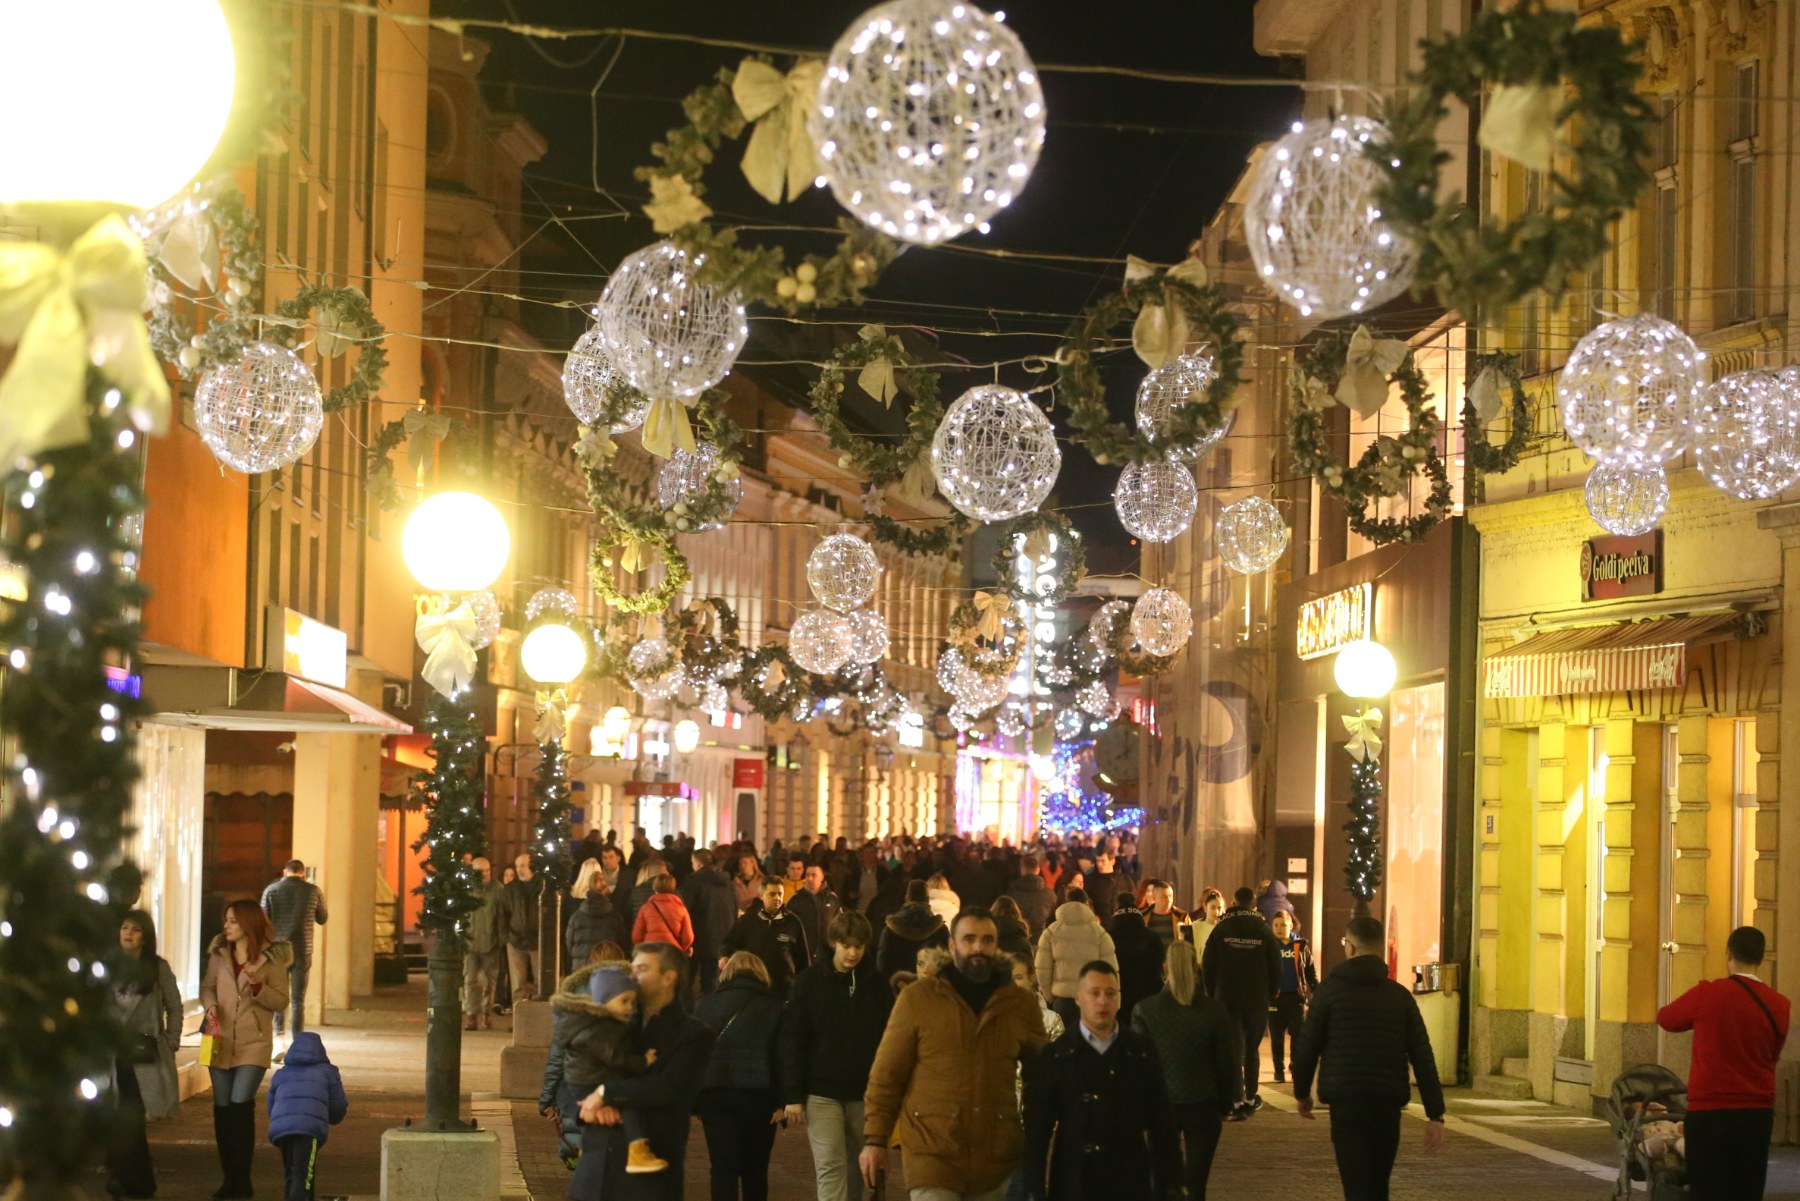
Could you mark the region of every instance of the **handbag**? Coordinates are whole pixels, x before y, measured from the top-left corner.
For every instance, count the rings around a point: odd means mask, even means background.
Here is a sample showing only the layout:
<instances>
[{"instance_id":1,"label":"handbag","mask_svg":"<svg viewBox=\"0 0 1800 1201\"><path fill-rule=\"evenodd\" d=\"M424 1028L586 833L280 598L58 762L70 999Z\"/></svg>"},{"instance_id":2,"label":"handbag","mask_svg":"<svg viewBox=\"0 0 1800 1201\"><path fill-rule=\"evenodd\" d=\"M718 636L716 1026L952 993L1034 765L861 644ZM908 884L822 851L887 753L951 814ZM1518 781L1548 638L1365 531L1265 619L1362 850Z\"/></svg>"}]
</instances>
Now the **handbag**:
<instances>
[{"instance_id":1,"label":"handbag","mask_svg":"<svg viewBox=\"0 0 1800 1201\"><path fill-rule=\"evenodd\" d=\"M215 1019L209 1018L202 1024L198 1061L200 1067L212 1067L219 1056L219 1024Z\"/></svg>"},{"instance_id":2,"label":"handbag","mask_svg":"<svg viewBox=\"0 0 1800 1201\"><path fill-rule=\"evenodd\" d=\"M158 1039L153 1035L141 1034L136 1037L136 1041L130 1061L134 1064L147 1064L156 1063L161 1057L160 1044Z\"/></svg>"}]
</instances>

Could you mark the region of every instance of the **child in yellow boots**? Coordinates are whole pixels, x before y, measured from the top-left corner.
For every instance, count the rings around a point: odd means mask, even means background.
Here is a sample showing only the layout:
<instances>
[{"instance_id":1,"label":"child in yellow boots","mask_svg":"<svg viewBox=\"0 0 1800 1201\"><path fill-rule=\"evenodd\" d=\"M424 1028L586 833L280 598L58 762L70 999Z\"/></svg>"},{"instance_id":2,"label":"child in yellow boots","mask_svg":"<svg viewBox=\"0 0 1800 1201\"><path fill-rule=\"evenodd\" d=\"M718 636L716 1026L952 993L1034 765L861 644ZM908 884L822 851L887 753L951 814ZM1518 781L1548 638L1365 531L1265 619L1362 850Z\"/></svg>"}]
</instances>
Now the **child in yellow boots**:
<instances>
[{"instance_id":1,"label":"child in yellow boots","mask_svg":"<svg viewBox=\"0 0 1800 1201\"><path fill-rule=\"evenodd\" d=\"M553 999L553 1046L562 1052L563 1080L557 1108L572 1114L579 1108L580 1099L606 1083L640 1073L654 1062L654 1050L640 1054L631 1049L627 1030L637 1004L636 986L624 964L604 964L581 969L566 978ZM632 1175L666 1171L669 1162L656 1156L644 1134L640 1115L629 1109L621 1113L630 1151L625 1171Z\"/></svg>"}]
</instances>

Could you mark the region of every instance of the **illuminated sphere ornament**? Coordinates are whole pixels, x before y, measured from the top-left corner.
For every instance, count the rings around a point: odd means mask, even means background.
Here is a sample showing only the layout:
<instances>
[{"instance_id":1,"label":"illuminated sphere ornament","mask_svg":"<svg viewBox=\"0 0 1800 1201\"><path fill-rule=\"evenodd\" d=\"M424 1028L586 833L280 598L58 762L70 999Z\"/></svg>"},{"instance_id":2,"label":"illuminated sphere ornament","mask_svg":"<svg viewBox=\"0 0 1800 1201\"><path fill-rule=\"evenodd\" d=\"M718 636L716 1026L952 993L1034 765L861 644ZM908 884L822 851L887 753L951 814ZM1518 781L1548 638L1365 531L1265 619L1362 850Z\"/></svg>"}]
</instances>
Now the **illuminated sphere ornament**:
<instances>
[{"instance_id":1,"label":"illuminated sphere ornament","mask_svg":"<svg viewBox=\"0 0 1800 1201\"><path fill-rule=\"evenodd\" d=\"M1220 556L1229 568L1242 574L1253 574L1266 570L1279 560L1289 545L1290 533L1275 505L1259 496L1251 496L1230 505L1220 512L1214 526L1215 538Z\"/></svg>"},{"instance_id":2,"label":"illuminated sphere ornament","mask_svg":"<svg viewBox=\"0 0 1800 1201\"><path fill-rule=\"evenodd\" d=\"M861 609L848 614L847 619L851 627L853 638L849 662L856 664L875 664L886 658L890 645L890 638L885 618L880 612L872 609Z\"/></svg>"},{"instance_id":3,"label":"illuminated sphere ornament","mask_svg":"<svg viewBox=\"0 0 1800 1201\"><path fill-rule=\"evenodd\" d=\"M1049 419L1025 394L997 384L973 387L950 406L935 433L929 458L940 492L962 513L981 522L1006 521L1036 510L1054 486L1062 457Z\"/></svg>"},{"instance_id":4,"label":"illuminated sphere ornament","mask_svg":"<svg viewBox=\"0 0 1800 1201\"><path fill-rule=\"evenodd\" d=\"M194 394L195 423L203 441L221 462L239 472L256 474L284 467L300 459L314 445L324 425L321 391L312 372L294 351L266 341L247 345L237 357L208 371L201 379Z\"/></svg>"},{"instance_id":5,"label":"illuminated sphere ornament","mask_svg":"<svg viewBox=\"0 0 1800 1201\"><path fill-rule=\"evenodd\" d=\"M1584 487L1588 512L1601 527L1615 534L1630 536L1646 533L1655 528L1666 510L1670 494L1666 472L1660 464L1602 460L1592 468Z\"/></svg>"},{"instance_id":6,"label":"illuminated sphere ornament","mask_svg":"<svg viewBox=\"0 0 1800 1201\"><path fill-rule=\"evenodd\" d=\"M1079 709L1064 709L1058 711L1053 720L1053 731L1059 739L1067 741L1079 737L1085 725L1085 718Z\"/></svg>"},{"instance_id":7,"label":"illuminated sphere ornament","mask_svg":"<svg viewBox=\"0 0 1800 1201\"><path fill-rule=\"evenodd\" d=\"M953 729L960 733L965 733L973 727L980 719L980 714L971 711L959 702L951 706L948 712L948 718Z\"/></svg>"},{"instance_id":8,"label":"illuminated sphere ornament","mask_svg":"<svg viewBox=\"0 0 1800 1201\"><path fill-rule=\"evenodd\" d=\"M929 245L975 230L987 232L987 220L1010 203L1025 186L1046 136L1045 104L1034 66L1017 36L995 17L963 0L891 0L866 11L852 23L831 50L808 126L822 177L844 208L892 238Z\"/></svg>"},{"instance_id":9,"label":"illuminated sphere ornament","mask_svg":"<svg viewBox=\"0 0 1800 1201\"><path fill-rule=\"evenodd\" d=\"M1729 374L1710 386L1698 417L1695 445L1699 468L1716 488L1741 500L1764 499L1777 495L1800 478L1800 396L1777 370L1756 369Z\"/></svg>"},{"instance_id":10,"label":"illuminated sphere ornament","mask_svg":"<svg viewBox=\"0 0 1800 1201\"><path fill-rule=\"evenodd\" d=\"M849 622L842 614L828 610L812 610L800 615L795 621L789 635L789 652L796 663L806 671L823 675L835 673L849 662L854 642L854 634Z\"/></svg>"},{"instance_id":11,"label":"illuminated sphere ornament","mask_svg":"<svg viewBox=\"0 0 1800 1201\"><path fill-rule=\"evenodd\" d=\"M1113 696L1103 681L1094 681L1078 691L1075 697L1076 704L1081 710L1095 717L1103 717L1113 706Z\"/></svg>"},{"instance_id":12,"label":"illuminated sphere ornament","mask_svg":"<svg viewBox=\"0 0 1800 1201\"><path fill-rule=\"evenodd\" d=\"M572 682L585 670L587 659L587 643L580 633L565 624L550 622L532 628L525 636L520 647L520 663L528 677L539 684L560 685Z\"/></svg>"},{"instance_id":13,"label":"illuminated sphere ornament","mask_svg":"<svg viewBox=\"0 0 1800 1201\"><path fill-rule=\"evenodd\" d=\"M1380 167L1366 155L1367 147L1391 141L1387 127L1367 117L1347 116L1299 123L1264 152L1244 207L1245 240L1260 277L1303 315L1327 319L1367 312L1407 290L1412 278L1416 246L1384 221L1374 195L1383 178Z\"/></svg>"},{"instance_id":14,"label":"illuminated sphere ornament","mask_svg":"<svg viewBox=\"0 0 1800 1201\"><path fill-rule=\"evenodd\" d=\"M1557 383L1558 406L1566 433L1574 444L1592 458L1661 463L1684 452L1693 441L1694 426L1703 404L1706 373L1703 353L1679 327L1659 317L1645 314L1606 321L1584 336L1572 350Z\"/></svg>"},{"instance_id":15,"label":"illuminated sphere ornament","mask_svg":"<svg viewBox=\"0 0 1800 1201\"><path fill-rule=\"evenodd\" d=\"M1353 698L1374 699L1386 696L1393 689L1397 676L1397 665L1392 653L1378 641L1360 639L1349 643L1340 649L1334 661L1333 674L1339 690Z\"/></svg>"},{"instance_id":16,"label":"illuminated sphere ornament","mask_svg":"<svg viewBox=\"0 0 1800 1201\"><path fill-rule=\"evenodd\" d=\"M863 540L851 534L839 533L825 538L810 553L806 566L806 576L811 591L822 604L841 613L852 611L867 603L874 594L882 569L874 550Z\"/></svg>"},{"instance_id":17,"label":"illuminated sphere ornament","mask_svg":"<svg viewBox=\"0 0 1800 1201\"><path fill-rule=\"evenodd\" d=\"M986 676L970 668L965 668L958 682L954 693L962 704L974 713L982 713L1001 703L1010 693L1010 681L1006 673Z\"/></svg>"},{"instance_id":18,"label":"illuminated sphere ornament","mask_svg":"<svg viewBox=\"0 0 1800 1201\"><path fill-rule=\"evenodd\" d=\"M676 447L658 472L656 483L658 501L665 510L672 510L678 505L690 505L706 495L722 463L718 446L701 440L693 453ZM743 492L742 480L734 470L722 481L727 502L724 520L715 519L695 527L695 533L722 528L741 500Z\"/></svg>"},{"instance_id":19,"label":"illuminated sphere ornament","mask_svg":"<svg viewBox=\"0 0 1800 1201\"><path fill-rule=\"evenodd\" d=\"M585 332L566 357L562 375L565 403L584 425L598 425L605 413L608 394L626 384L625 378L614 369L610 355L606 351L600 330L596 327ZM639 392L634 404L608 426L613 433L625 433L643 424L650 401Z\"/></svg>"},{"instance_id":20,"label":"illuminated sphere ornament","mask_svg":"<svg viewBox=\"0 0 1800 1201\"><path fill-rule=\"evenodd\" d=\"M1120 475L1114 494L1115 504L1121 523L1127 531L1146 542L1165 543L1188 530L1192 524L1198 503L1198 491L1190 469L1185 465L1164 460L1130 463Z\"/></svg>"},{"instance_id":21,"label":"illuminated sphere ornament","mask_svg":"<svg viewBox=\"0 0 1800 1201\"><path fill-rule=\"evenodd\" d=\"M1177 357L1150 371L1139 385L1135 405L1135 422L1140 432L1153 438L1163 436L1170 425L1175 407L1197 400L1218 376L1216 361L1207 347ZM1213 449L1229 432L1235 423L1236 409L1227 411L1223 422L1203 438L1195 447L1176 456L1181 462L1194 462Z\"/></svg>"},{"instance_id":22,"label":"illuminated sphere ornament","mask_svg":"<svg viewBox=\"0 0 1800 1201\"><path fill-rule=\"evenodd\" d=\"M715 681L705 684L700 690L696 707L708 713L725 713L729 708L729 693L723 685Z\"/></svg>"},{"instance_id":23,"label":"illuminated sphere ornament","mask_svg":"<svg viewBox=\"0 0 1800 1201\"><path fill-rule=\"evenodd\" d=\"M1015 738L1023 734L1028 727L1027 719L1017 705L1007 703L998 709L995 720L996 730L999 734L1011 738Z\"/></svg>"},{"instance_id":24,"label":"illuminated sphere ornament","mask_svg":"<svg viewBox=\"0 0 1800 1201\"><path fill-rule=\"evenodd\" d=\"M699 725L691 719L684 719L676 723L673 730L672 741L674 749L677 753L686 754L692 753L699 745L701 733Z\"/></svg>"},{"instance_id":25,"label":"illuminated sphere ornament","mask_svg":"<svg viewBox=\"0 0 1800 1201\"><path fill-rule=\"evenodd\" d=\"M936 669L936 679L941 689L947 694L953 697L957 695L962 675L968 669L962 656L956 648L948 647L941 653Z\"/></svg>"},{"instance_id":26,"label":"illuminated sphere ornament","mask_svg":"<svg viewBox=\"0 0 1800 1201\"><path fill-rule=\"evenodd\" d=\"M626 661L628 672L634 679L649 678L652 671L659 665L671 662L672 648L662 637L647 637L634 644L628 652ZM671 668L670 674L679 676L679 672Z\"/></svg>"},{"instance_id":27,"label":"illuminated sphere ornament","mask_svg":"<svg viewBox=\"0 0 1800 1201\"><path fill-rule=\"evenodd\" d=\"M472 592L488 588L503 571L510 552L510 534L504 518L490 501L468 492L444 492L423 500L408 518L402 533L401 552L409 571L425 589L435 592Z\"/></svg>"},{"instance_id":28,"label":"illuminated sphere ornament","mask_svg":"<svg viewBox=\"0 0 1800 1201\"><path fill-rule=\"evenodd\" d=\"M629 383L650 398L690 400L721 381L729 372L749 335L744 307L738 297L695 279L706 256L691 254L666 239L636 252L622 261L613 273L598 303L597 327L605 348Z\"/></svg>"},{"instance_id":29,"label":"illuminated sphere ornament","mask_svg":"<svg viewBox=\"0 0 1800 1201\"><path fill-rule=\"evenodd\" d=\"M530 622L545 614L560 614L566 616L575 616L579 610L579 601L572 592L559 586L539 588L528 600L524 609L525 621Z\"/></svg>"},{"instance_id":30,"label":"illuminated sphere ornament","mask_svg":"<svg viewBox=\"0 0 1800 1201\"><path fill-rule=\"evenodd\" d=\"M477 650L485 648L493 642L501 629L502 615L498 601L491 592L484 590L474 592L463 598L463 602L469 606L475 618L475 632L469 643Z\"/></svg>"},{"instance_id":31,"label":"illuminated sphere ornament","mask_svg":"<svg viewBox=\"0 0 1800 1201\"><path fill-rule=\"evenodd\" d=\"M1165 657L1176 654L1185 646L1192 632L1191 612L1186 600L1171 590L1159 587L1146 590L1134 604L1129 622L1131 638L1148 654Z\"/></svg>"},{"instance_id":32,"label":"illuminated sphere ornament","mask_svg":"<svg viewBox=\"0 0 1800 1201\"><path fill-rule=\"evenodd\" d=\"M659 675L632 681L632 688L647 700L656 701L668 700L675 695L683 681L682 673L677 669L672 669Z\"/></svg>"}]
</instances>

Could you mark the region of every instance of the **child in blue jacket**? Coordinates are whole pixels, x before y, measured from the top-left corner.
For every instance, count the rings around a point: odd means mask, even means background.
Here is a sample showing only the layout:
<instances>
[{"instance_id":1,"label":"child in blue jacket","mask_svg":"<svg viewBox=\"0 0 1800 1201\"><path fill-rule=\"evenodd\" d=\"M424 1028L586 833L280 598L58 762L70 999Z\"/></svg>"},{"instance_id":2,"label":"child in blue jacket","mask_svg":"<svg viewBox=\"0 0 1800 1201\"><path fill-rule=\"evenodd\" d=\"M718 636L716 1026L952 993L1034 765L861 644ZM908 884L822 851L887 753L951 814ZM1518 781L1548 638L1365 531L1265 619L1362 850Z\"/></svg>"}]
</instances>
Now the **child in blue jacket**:
<instances>
[{"instance_id":1,"label":"child in blue jacket","mask_svg":"<svg viewBox=\"0 0 1800 1201\"><path fill-rule=\"evenodd\" d=\"M317 1150L327 1141L329 1127L342 1122L349 1108L338 1068L330 1062L318 1034L308 1031L296 1035L281 1068L272 1076L268 1092L268 1139L281 1150L286 1180L284 1201L313 1201Z\"/></svg>"}]
</instances>

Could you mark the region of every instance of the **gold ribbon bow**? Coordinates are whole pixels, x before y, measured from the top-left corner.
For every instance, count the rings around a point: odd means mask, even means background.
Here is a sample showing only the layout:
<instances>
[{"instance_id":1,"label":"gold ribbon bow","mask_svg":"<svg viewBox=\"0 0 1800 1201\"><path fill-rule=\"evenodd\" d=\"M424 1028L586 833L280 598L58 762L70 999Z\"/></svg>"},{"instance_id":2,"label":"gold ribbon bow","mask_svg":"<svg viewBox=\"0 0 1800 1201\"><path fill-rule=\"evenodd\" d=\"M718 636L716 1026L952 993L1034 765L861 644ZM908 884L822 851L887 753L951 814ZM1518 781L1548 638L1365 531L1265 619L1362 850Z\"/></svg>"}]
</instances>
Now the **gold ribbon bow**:
<instances>
[{"instance_id":1,"label":"gold ribbon bow","mask_svg":"<svg viewBox=\"0 0 1800 1201\"><path fill-rule=\"evenodd\" d=\"M619 569L626 573L635 573L643 569L647 564L649 556L645 544L635 536L626 534L618 545L616 557Z\"/></svg>"},{"instance_id":2,"label":"gold ribbon bow","mask_svg":"<svg viewBox=\"0 0 1800 1201\"><path fill-rule=\"evenodd\" d=\"M1535 171L1546 172L1550 170L1557 127L1556 116L1561 99L1561 86L1554 84L1498 85L1484 107L1477 142L1483 148Z\"/></svg>"},{"instance_id":3,"label":"gold ribbon bow","mask_svg":"<svg viewBox=\"0 0 1800 1201\"><path fill-rule=\"evenodd\" d=\"M807 130L807 120L814 107L825 67L819 60L803 60L785 75L768 63L755 58L743 59L732 83L732 95L745 118L755 124L741 161L741 170L753 189L771 203L780 203L785 192L790 201L805 193L819 175L817 154Z\"/></svg>"},{"instance_id":4,"label":"gold ribbon bow","mask_svg":"<svg viewBox=\"0 0 1800 1201\"><path fill-rule=\"evenodd\" d=\"M936 478L927 456L921 455L906 470L901 479L900 495L905 502L916 507L921 507L928 503L936 488Z\"/></svg>"},{"instance_id":5,"label":"gold ribbon bow","mask_svg":"<svg viewBox=\"0 0 1800 1201\"><path fill-rule=\"evenodd\" d=\"M1035 563L1048 557L1054 552L1052 531L1040 527L1034 529L1026 535L1021 549L1024 555Z\"/></svg>"},{"instance_id":6,"label":"gold ribbon bow","mask_svg":"<svg viewBox=\"0 0 1800 1201\"><path fill-rule=\"evenodd\" d=\"M567 732L567 714L561 702L562 693L541 694L541 705L534 729L535 740L542 746L562 742Z\"/></svg>"},{"instance_id":7,"label":"gold ribbon bow","mask_svg":"<svg viewBox=\"0 0 1800 1201\"><path fill-rule=\"evenodd\" d=\"M769 691L778 690L786 681L786 670L781 660L772 660L764 672L764 688Z\"/></svg>"},{"instance_id":8,"label":"gold ribbon bow","mask_svg":"<svg viewBox=\"0 0 1800 1201\"><path fill-rule=\"evenodd\" d=\"M476 618L470 605L465 602L443 613L422 613L416 618L415 635L418 646L427 654L421 676L445 697L453 697L472 681L476 665L476 651L472 643L476 633Z\"/></svg>"},{"instance_id":9,"label":"gold ribbon bow","mask_svg":"<svg viewBox=\"0 0 1800 1201\"><path fill-rule=\"evenodd\" d=\"M1367 325L1362 325L1354 332L1347 348L1344 371L1335 393L1337 400L1365 419L1371 417L1385 404L1389 393L1388 377L1400 368L1410 352L1408 345L1401 340L1376 338Z\"/></svg>"},{"instance_id":10,"label":"gold ribbon bow","mask_svg":"<svg viewBox=\"0 0 1800 1201\"><path fill-rule=\"evenodd\" d=\"M0 343L17 347L0 387L0 466L9 466L18 459L86 440L86 372L91 363L120 389L135 424L159 434L167 430L171 396L142 317L147 293L147 261L142 243L117 215L108 215L77 239L67 254L40 243L0 243Z\"/></svg>"},{"instance_id":11,"label":"gold ribbon bow","mask_svg":"<svg viewBox=\"0 0 1800 1201\"><path fill-rule=\"evenodd\" d=\"M408 439L408 458L417 478L421 478L435 463L438 443L450 432L451 422L446 415L416 408L403 416L403 429Z\"/></svg>"},{"instance_id":12,"label":"gold ribbon bow","mask_svg":"<svg viewBox=\"0 0 1800 1201\"><path fill-rule=\"evenodd\" d=\"M176 215L154 238L153 258L190 292L196 294L216 291L219 262L219 251L216 227L203 209L196 208Z\"/></svg>"},{"instance_id":13,"label":"gold ribbon bow","mask_svg":"<svg viewBox=\"0 0 1800 1201\"><path fill-rule=\"evenodd\" d=\"M863 367L858 377L858 384L866 393L887 407L898 392L894 365L884 357L875 359ZM858 335L866 341L873 342L886 339L888 335L884 326L877 324L863 326Z\"/></svg>"},{"instance_id":14,"label":"gold ribbon bow","mask_svg":"<svg viewBox=\"0 0 1800 1201\"><path fill-rule=\"evenodd\" d=\"M1499 415L1502 409L1499 371L1492 365L1481 369L1469 388L1468 399L1479 420L1485 424L1492 423Z\"/></svg>"},{"instance_id":15,"label":"gold ribbon bow","mask_svg":"<svg viewBox=\"0 0 1800 1201\"><path fill-rule=\"evenodd\" d=\"M713 211L694 193L692 184L684 175L654 175L649 180L652 196L652 202L641 207L642 211L651 218L654 231L669 234L711 216Z\"/></svg>"},{"instance_id":16,"label":"gold ribbon bow","mask_svg":"<svg viewBox=\"0 0 1800 1201\"><path fill-rule=\"evenodd\" d=\"M683 402L668 398L658 398L651 401L642 429L641 440L644 450L657 457L669 458L676 447L691 453L695 451L696 443L686 406Z\"/></svg>"},{"instance_id":17,"label":"gold ribbon bow","mask_svg":"<svg viewBox=\"0 0 1800 1201\"><path fill-rule=\"evenodd\" d=\"M710 599L695 599L689 606L689 612L695 616L695 625L696 633L701 637L707 637L711 634L715 617L715 608Z\"/></svg>"},{"instance_id":18,"label":"gold ribbon bow","mask_svg":"<svg viewBox=\"0 0 1800 1201\"><path fill-rule=\"evenodd\" d=\"M1345 745L1346 751L1358 762L1378 760L1383 743L1378 733L1382 719L1382 712L1377 708L1370 708L1357 713L1343 716L1344 727L1350 736Z\"/></svg>"},{"instance_id":19,"label":"gold ribbon bow","mask_svg":"<svg viewBox=\"0 0 1800 1201\"><path fill-rule=\"evenodd\" d=\"M993 642L999 639L1003 631L1003 619L1013 603L1007 595L979 591L974 594L973 605L979 617L975 628L981 637Z\"/></svg>"},{"instance_id":20,"label":"gold ribbon bow","mask_svg":"<svg viewBox=\"0 0 1800 1201\"><path fill-rule=\"evenodd\" d=\"M1184 353L1191 339L1189 325L1183 308L1177 303L1143 305L1135 321L1132 334L1133 349L1147 366L1155 368ZM1170 277L1197 287L1206 285L1208 277L1204 264L1194 257L1166 269L1134 256L1127 256L1126 279L1128 283L1147 278L1163 270Z\"/></svg>"}]
</instances>

